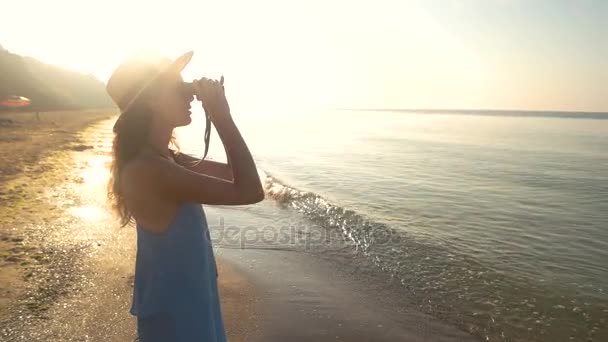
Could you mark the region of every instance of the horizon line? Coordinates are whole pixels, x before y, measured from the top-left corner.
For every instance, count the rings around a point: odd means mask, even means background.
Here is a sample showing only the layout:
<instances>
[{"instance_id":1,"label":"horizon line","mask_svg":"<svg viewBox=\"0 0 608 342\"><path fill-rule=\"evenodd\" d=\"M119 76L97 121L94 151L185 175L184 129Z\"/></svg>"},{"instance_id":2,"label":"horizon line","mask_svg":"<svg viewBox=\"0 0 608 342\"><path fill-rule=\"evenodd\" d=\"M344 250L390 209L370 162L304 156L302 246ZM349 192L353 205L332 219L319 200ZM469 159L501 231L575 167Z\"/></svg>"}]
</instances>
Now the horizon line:
<instances>
[{"instance_id":1,"label":"horizon line","mask_svg":"<svg viewBox=\"0 0 608 342\"><path fill-rule=\"evenodd\" d=\"M541 110L537 109L536 110L526 109L494 109L474 108L476 109L468 108L351 108L339 107L335 110L371 111L393 111L402 112L406 111L413 112L485 112L519 113L525 112L530 113L563 113L597 114L603 114L608 115L608 111L597 111L575 110L557 110L545 109Z\"/></svg>"}]
</instances>

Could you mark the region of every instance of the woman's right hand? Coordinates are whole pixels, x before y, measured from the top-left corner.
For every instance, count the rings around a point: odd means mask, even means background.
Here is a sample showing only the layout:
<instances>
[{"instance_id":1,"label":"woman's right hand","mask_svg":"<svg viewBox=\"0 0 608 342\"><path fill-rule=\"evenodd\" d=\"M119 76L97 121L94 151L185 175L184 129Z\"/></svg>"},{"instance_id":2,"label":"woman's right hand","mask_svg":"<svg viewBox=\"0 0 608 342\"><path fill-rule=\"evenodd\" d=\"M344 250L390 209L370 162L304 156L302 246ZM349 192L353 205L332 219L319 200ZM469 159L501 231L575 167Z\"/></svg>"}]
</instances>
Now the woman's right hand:
<instances>
[{"instance_id":1,"label":"woman's right hand","mask_svg":"<svg viewBox=\"0 0 608 342\"><path fill-rule=\"evenodd\" d=\"M223 75L219 81L203 77L199 80L193 81L194 92L197 99L202 102L202 106L211 118L214 123L218 123L231 118L230 113L230 109L225 95L223 83L224 83L224 78Z\"/></svg>"}]
</instances>

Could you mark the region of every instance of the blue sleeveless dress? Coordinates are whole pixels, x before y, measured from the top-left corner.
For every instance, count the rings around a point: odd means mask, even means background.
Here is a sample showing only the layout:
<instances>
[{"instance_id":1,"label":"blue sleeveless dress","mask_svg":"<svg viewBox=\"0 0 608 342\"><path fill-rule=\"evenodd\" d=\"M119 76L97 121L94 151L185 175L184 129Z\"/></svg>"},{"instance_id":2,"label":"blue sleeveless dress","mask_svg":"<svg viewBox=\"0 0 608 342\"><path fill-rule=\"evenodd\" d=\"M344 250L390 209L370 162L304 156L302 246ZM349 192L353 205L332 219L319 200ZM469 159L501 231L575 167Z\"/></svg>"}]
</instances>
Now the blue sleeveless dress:
<instances>
[{"instance_id":1,"label":"blue sleeveless dress","mask_svg":"<svg viewBox=\"0 0 608 342\"><path fill-rule=\"evenodd\" d=\"M188 202L180 204L174 219L166 231L161 234L148 233L141 225L137 224L137 251L133 297L131 313L138 317L138 327L141 342L160 340L160 335L167 335L166 339L177 342L187 341L224 342L226 338L221 312L217 283L217 270L205 214L201 204ZM144 333L149 336L157 336L152 338L142 336ZM154 329L163 331L154 333Z\"/></svg>"}]
</instances>

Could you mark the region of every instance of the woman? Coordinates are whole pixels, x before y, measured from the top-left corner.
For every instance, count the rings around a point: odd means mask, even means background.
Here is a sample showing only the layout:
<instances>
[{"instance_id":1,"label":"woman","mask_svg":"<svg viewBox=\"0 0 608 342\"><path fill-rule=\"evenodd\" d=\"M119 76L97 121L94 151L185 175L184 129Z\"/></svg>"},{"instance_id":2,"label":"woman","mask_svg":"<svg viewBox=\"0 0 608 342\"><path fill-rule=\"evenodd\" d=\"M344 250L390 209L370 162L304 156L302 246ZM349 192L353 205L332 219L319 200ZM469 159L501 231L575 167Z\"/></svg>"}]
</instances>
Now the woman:
<instances>
[{"instance_id":1,"label":"woman","mask_svg":"<svg viewBox=\"0 0 608 342\"><path fill-rule=\"evenodd\" d=\"M160 341L225 341L226 337L222 320L216 278L217 272L206 220L201 204L226 205L252 204L263 200L264 194L254 161L238 129L232 119L221 81L202 79L189 84L183 82L180 73L193 56L191 51L172 62L166 58L132 60L125 62L116 69L107 83L107 91L122 111L114 126L113 157L108 194L113 206L120 216L122 227L134 221L137 229L137 253L133 299L131 313L137 316L139 337L141 342ZM190 104L195 95L201 101L217 130L226 151L228 164L206 161L197 163L197 159L170 149L170 145L177 147L173 134L173 128L188 125L191 121Z\"/></svg>"}]
</instances>

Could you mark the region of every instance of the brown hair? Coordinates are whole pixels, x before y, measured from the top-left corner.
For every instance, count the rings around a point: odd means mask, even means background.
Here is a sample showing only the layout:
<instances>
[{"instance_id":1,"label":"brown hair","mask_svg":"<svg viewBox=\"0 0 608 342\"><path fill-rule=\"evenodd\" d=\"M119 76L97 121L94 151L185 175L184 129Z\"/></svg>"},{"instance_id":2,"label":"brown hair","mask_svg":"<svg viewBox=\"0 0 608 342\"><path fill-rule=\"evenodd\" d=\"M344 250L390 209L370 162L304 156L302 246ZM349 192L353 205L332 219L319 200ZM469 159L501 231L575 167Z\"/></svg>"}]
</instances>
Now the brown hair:
<instances>
[{"instance_id":1,"label":"brown hair","mask_svg":"<svg viewBox=\"0 0 608 342\"><path fill-rule=\"evenodd\" d=\"M117 120L113 128L114 135L112 149L111 175L107 187L107 198L111 205L112 210L119 216L121 228L134 221L132 214L128 209L125 202L123 192L121 188L121 172L126 164L137 157L142 149L147 144L152 116L152 110L147 103L146 98L153 96L158 87L150 85L150 89L140 96L138 100L133 103L130 108L122 113ZM176 151L180 151L178 146L174 132L170 141L170 145L174 146Z\"/></svg>"}]
</instances>

